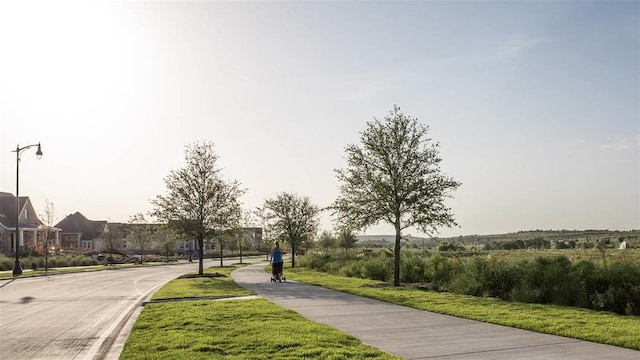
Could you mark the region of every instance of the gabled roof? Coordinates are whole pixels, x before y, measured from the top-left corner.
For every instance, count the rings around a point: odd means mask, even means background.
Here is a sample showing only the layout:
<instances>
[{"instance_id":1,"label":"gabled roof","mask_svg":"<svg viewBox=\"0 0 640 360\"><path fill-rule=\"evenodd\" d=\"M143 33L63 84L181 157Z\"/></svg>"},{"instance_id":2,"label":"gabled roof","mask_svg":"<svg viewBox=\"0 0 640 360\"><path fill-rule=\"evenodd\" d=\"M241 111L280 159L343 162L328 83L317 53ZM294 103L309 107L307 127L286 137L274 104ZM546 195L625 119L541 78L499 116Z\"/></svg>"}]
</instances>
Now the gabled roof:
<instances>
[{"instance_id":1,"label":"gabled roof","mask_svg":"<svg viewBox=\"0 0 640 360\"><path fill-rule=\"evenodd\" d=\"M81 234L81 240L93 240L97 238L102 234L107 223L106 221L93 221L88 219L78 211L76 213L69 215L59 222L55 227L61 229L63 233L72 233Z\"/></svg>"},{"instance_id":2,"label":"gabled roof","mask_svg":"<svg viewBox=\"0 0 640 360\"><path fill-rule=\"evenodd\" d=\"M16 197L12 193L0 192L0 223L6 228L11 228L15 229L16 225L15 223L16 219ZM28 198L20 196L19 199L19 206L21 211L22 211Z\"/></svg>"}]
</instances>

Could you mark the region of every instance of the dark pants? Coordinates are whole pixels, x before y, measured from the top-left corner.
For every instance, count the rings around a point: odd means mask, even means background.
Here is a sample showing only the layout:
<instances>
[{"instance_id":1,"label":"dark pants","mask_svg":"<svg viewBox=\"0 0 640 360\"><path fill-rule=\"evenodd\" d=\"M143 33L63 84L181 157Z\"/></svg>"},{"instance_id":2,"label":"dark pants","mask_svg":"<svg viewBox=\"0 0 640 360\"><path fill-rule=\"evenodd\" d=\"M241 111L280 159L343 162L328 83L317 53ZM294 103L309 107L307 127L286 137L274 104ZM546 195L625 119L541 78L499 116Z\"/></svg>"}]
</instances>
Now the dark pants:
<instances>
[{"instance_id":1,"label":"dark pants","mask_svg":"<svg viewBox=\"0 0 640 360\"><path fill-rule=\"evenodd\" d=\"M281 262L279 263L273 263L272 266L272 273L274 276L280 274L282 274L283 267L283 263Z\"/></svg>"}]
</instances>

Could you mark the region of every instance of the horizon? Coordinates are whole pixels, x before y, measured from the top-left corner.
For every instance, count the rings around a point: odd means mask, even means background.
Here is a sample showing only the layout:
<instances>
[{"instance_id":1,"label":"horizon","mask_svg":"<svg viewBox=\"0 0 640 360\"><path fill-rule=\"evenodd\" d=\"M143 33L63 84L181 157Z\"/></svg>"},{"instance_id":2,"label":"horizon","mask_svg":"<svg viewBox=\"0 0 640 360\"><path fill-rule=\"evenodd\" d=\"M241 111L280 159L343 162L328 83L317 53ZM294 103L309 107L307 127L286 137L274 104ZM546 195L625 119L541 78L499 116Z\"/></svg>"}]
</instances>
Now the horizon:
<instances>
[{"instance_id":1,"label":"horizon","mask_svg":"<svg viewBox=\"0 0 640 360\"><path fill-rule=\"evenodd\" d=\"M384 118L396 103L405 114L430 127L428 136L440 145L442 172L463 184L446 203L460 227L441 228L438 237L512 233L529 229L640 229L640 2L239 2L101 2L0 3L0 33L0 46L9 56L0 57L0 191L16 194L16 145L42 144L43 159L37 161L34 148L21 153L19 195L29 197L37 213L42 214L45 198L55 205L56 223L77 210L89 219L127 223L131 215L152 211L150 200L166 193L163 179L184 165L184 147L196 141L213 140L224 179L236 179L249 191L241 199L246 210L261 206L264 200L284 191L307 196L322 209L337 199L338 183L333 170L346 167L344 147L357 143L368 121ZM358 234L393 232L390 225L376 225ZM323 212L319 231L333 229L330 215ZM429 235L409 228L403 235Z\"/></svg>"}]
</instances>

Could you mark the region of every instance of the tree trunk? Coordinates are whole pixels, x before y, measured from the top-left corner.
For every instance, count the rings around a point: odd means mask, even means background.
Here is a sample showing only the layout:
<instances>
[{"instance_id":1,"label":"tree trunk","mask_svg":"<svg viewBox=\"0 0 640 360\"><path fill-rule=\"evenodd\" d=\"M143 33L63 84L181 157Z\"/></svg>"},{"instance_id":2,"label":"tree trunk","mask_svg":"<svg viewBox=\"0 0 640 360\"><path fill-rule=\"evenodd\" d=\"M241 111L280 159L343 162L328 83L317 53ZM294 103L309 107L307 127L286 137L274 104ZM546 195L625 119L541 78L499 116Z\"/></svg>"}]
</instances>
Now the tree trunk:
<instances>
[{"instance_id":1,"label":"tree trunk","mask_svg":"<svg viewBox=\"0 0 640 360\"><path fill-rule=\"evenodd\" d=\"M223 267L223 250L221 245L220 250L220 267Z\"/></svg>"},{"instance_id":2,"label":"tree trunk","mask_svg":"<svg viewBox=\"0 0 640 360\"><path fill-rule=\"evenodd\" d=\"M201 238L197 240L198 242L199 250L198 248L199 258L199 275L202 276L204 272L203 265L204 254L203 247L203 239Z\"/></svg>"},{"instance_id":3,"label":"tree trunk","mask_svg":"<svg viewBox=\"0 0 640 360\"><path fill-rule=\"evenodd\" d=\"M295 268L295 246L292 242L291 246L292 250L292 268Z\"/></svg>"},{"instance_id":4,"label":"tree trunk","mask_svg":"<svg viewBox=\"0 0 640 360\"><path fill-rule=\"evenodd\" d=\"M400 262L401 240L401 233L400 226L398 222L396 222L395 227L395 233L396 231L395 237L394 260L394 286L400 286Z\"/></svg>"}]
</instances>

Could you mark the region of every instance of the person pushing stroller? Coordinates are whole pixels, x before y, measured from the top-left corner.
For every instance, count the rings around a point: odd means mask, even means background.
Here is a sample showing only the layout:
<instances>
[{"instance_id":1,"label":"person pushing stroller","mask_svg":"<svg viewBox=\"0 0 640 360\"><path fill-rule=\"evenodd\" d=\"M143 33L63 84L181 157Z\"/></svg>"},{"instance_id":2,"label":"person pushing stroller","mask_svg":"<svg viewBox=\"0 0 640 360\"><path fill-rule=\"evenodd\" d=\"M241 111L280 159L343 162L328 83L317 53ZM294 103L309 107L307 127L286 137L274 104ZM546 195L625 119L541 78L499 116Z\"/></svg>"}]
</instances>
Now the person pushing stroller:
<instances>
[{"instance_id":1,"label":"person pushing stroller","mask_svg":"<svg viewBox=\"0 0 640 360\"><path fill-rule=\"evenodd\" d=\"M286 281L283 275L283 254L278 241L276 241L274 247L271 252L271 260L270 262L272 266L272 276L271 281L274 282L279 281L277 282L282 282L282 280Z\"/></svg>"}]
</instances>

